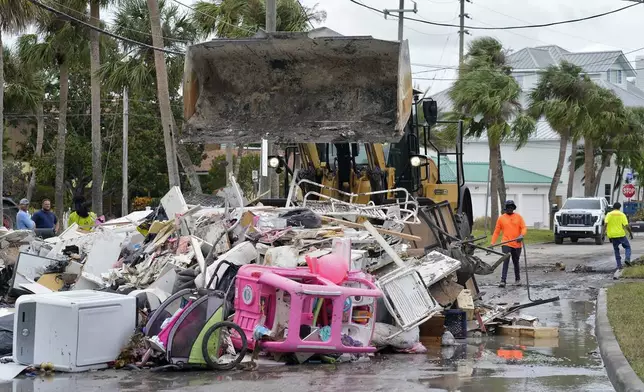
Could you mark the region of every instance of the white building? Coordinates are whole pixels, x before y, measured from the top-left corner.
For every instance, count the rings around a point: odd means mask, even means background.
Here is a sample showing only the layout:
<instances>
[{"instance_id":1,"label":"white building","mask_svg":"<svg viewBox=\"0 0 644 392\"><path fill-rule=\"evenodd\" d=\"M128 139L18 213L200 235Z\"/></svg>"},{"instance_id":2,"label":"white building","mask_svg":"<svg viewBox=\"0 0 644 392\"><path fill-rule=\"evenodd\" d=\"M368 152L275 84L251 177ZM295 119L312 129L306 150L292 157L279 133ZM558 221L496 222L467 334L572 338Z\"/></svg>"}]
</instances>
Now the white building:
<instances>
[{"instance_id":1,"label":"white building","mask_svg":"<svg viewBox=\"0 0 644 392\"><path fill-rule=\"evenodd\" d=\"M507 199L515 202L528 227L543 227L548 225L548 192L552 179L551 177L517 167L503 162L504 175L506 186ZM490 215L491 207L489 201L486 206L486 196L490 191L488 187L488 176L489 166L488 162L470 162L466 161L462 164L465 179L472 196L473 210L475 219ZM456 182L456 162L441 158L440 172L442 182Z\"/></svg>"},{"instance_id":2,"label":"white building","mask_svg":"<svg viewBox=\"0 0 644 392\"><path fill-rule=\"evenodd\" d=\"M644 72L639 76L621 51L573 53L555 45L523 49L508 55L507 60L513 70L512 74L523 89L522 104L527 105L529 91L538 84L539 72L554 64L558 64L564 60L580 66L587 75L598 84L613 91L627 107L644 107ZM517 151L515 143L504 143L501 147L501 155L506 164L551 178L555 173L560 147L560 137L545 120L540 120L537 125L537 129L525 146ZM464 144L464 161L489 162L489 150L487 139L483 138L466 140ZM612 161L601 176L597 196L606 196L611 203L622 197L620 192L616 192L617 196L616 200L612 199L616 173L616 166ZM565 163L557 192L563 202L566 198L569 174L569 161L574 146L568 145ZM448 95L449 89L431 96L438 103L439 113L451 111L451 101ZM584 170L582 166L575 173L573 188L573 196L584 196ZM541 193L541 187L521 187L523 193L515 192L515 199L536 200ZM644 57L637 57L635 68L644 69ZM542 216L547 217L549 207L547 202L536 204L543 205ZM476 210L479 206L475 205L475 215L481 215ZM508 188L508 199L511 193Z\"/></svg>"}]
</instances>

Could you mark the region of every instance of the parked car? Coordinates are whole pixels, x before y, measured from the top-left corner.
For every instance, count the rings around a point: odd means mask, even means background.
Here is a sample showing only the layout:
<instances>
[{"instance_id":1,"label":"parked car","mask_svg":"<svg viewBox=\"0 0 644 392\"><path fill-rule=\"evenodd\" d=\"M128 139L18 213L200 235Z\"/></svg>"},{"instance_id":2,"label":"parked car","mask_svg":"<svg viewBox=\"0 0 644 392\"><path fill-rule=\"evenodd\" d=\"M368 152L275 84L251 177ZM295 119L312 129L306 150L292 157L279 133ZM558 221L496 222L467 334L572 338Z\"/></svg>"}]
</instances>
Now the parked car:
<instances>
[{"instance_id":1,"label":"parked car","mask_svg":"<svg viewBox=\"0 0 644 392\"><path fill-rule=\"evenodd\" d=\"M593 197L589 198L571 198L567 199L563 206L559 211L555 213L554 230L555 244L562 244L565 238L570 238L572 242L576 242L581 238L594 238L595 244L600 245L605 242L605 237L604 218L609 210L609 206L607 200L601 197Z\"/></svg>"}]
</instances>

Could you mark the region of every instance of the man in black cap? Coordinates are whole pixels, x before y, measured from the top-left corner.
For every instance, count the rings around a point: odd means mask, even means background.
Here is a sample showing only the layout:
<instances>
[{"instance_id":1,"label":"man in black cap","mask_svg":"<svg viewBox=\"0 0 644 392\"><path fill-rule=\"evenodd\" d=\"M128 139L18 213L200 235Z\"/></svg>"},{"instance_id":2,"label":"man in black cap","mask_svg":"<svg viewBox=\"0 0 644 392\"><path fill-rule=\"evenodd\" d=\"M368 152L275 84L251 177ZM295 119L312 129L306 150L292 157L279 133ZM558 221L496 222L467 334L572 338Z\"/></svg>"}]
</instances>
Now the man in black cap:
<instances>
[{"instance_id":1,"label":"man in black cap","mask_svg":"<svg viewBox=\"0 0 644 392\"><path fill-rule=\"evenodd\" d=\"M502 243L506 243L502 247L503 253L510 253L514 268L516 285L521 285L520 274L520 267L519 263L522 247L523 238L527 233L525 222L521 215L515 212L517 207L513 200L507 200L505 204L505 213L497 219L495 230L492 237L491 244L494 245L500 233L503 232ZM505 287L509 265L509 258L503 265L501 282L498 287Z\"/></svg>"}]
</instances>

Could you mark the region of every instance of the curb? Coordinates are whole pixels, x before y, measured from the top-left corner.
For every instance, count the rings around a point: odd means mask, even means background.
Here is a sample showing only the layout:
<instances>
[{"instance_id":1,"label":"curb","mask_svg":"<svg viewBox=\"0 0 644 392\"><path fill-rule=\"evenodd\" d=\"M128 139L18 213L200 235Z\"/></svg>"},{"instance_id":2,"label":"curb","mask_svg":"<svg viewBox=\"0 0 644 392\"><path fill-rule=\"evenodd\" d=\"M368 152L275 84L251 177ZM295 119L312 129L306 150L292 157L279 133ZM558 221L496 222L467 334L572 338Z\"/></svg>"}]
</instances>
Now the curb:
<instances>
[{"instance_id":1,"label":"curb","mask_svg":"<svg viewBox=\"0 0 644 392\"><path fill-rule=\"evenodd\" d=\"M609 378L613 386L617 392L627 392L644 391L644 384L633 370L623 354L620 348L608 319L607 310L607 298L606 289L602 288L599 292L597 303L595 328L595 332L602 359Z\"/></svg>"}]
</instances>

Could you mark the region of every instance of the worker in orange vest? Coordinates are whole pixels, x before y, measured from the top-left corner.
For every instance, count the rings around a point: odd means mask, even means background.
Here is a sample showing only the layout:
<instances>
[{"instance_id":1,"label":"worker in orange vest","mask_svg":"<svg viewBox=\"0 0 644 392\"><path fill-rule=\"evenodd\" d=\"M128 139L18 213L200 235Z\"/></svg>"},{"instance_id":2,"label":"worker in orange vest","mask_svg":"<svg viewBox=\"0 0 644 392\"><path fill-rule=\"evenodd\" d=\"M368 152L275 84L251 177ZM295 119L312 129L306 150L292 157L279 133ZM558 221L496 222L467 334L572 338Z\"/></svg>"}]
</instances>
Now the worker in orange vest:
<instances>
[{"instance_id":1,"label":"worker in orange vest","mask_svg":"<svg viewBox=\"0 0 644 392\"><path fill-rule=\"evenodd\" d=\"M522 248L522 244L524 237L527 233L525 222L521 215L515 212L516 208L516 204L511 200L507 200L505 204L505 213L497 219L496 226L491 241L492 245L495 244L500 233L503 232L502 243L507 243L502 246L502 253L510 253L514 268L515 276L515 285L521 286L520 273L520 266L519 262ZM509 259L504 261L501 280L499 287L504 288L506 284L507 275L509 267Z\"/></svg>"}]
</instances>

